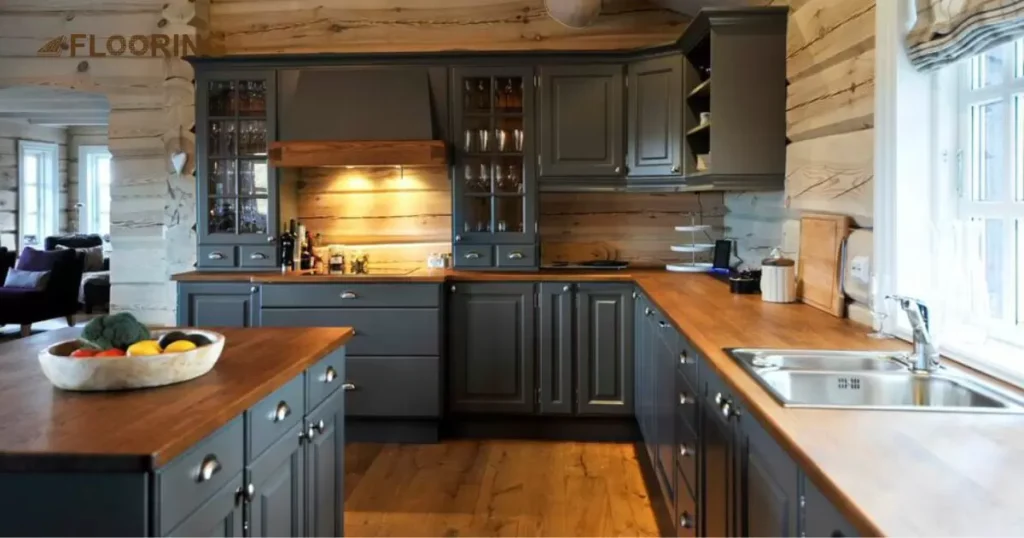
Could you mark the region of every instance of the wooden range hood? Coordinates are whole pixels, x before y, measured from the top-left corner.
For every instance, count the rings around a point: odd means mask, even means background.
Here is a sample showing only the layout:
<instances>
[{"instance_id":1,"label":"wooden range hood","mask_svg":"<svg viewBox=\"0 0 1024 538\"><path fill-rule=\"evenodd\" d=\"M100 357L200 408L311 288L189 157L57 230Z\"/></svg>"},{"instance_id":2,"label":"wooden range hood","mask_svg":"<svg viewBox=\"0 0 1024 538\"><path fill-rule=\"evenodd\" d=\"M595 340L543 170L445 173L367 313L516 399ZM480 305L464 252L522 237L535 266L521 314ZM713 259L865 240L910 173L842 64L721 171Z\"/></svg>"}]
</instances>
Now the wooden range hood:
<instances>
[{"instance_id":1,"label":"wooden range hood","mask_svg":"<svg viewBox=\"0 0 1024 538\"><path fill-rule=\"evenodd\" d=\"M443 166L447 164L446 144L438 134L441 130L434 115L434 105L442 99L432 91L429 71L425 68L393 68L372 67L314 70L284 70L279 73L278 120L279 141L271 143L269 149L269 164L278 167L366 166Z\"/></svg>"},{"instance_id":2,"label":"wooden range hood","mask_svg":"<svg viewBox=\"0 0 1024 538\"><path fill-rule=\"evenodd\" d=\"M269 160L271 166L280 167L360 166L401 166L405 167L426 166L443 166L447 164L447 153L444 140L398 140L394 141L299 141L270 143Z\"/></svg>"}]
</instances>

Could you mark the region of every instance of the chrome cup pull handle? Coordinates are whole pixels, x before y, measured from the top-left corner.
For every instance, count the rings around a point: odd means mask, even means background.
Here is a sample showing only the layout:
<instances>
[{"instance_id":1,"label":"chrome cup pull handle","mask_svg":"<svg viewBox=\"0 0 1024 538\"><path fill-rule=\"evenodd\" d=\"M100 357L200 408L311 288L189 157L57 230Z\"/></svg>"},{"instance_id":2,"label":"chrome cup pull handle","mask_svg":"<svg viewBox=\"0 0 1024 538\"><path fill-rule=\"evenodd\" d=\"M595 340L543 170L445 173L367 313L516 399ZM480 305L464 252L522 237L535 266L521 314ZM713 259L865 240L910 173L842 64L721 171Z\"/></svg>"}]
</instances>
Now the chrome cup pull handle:
<instances>
[{"instance_id":1,"label":"chrome cup pull handle","mask_svg":"<svg viewBox=\"0 0 1024 538\"><path fill-rule=\"evenodd\" d=\"M211 480L214 475L221 470L222 466L216 457L217 456L211 454L206 456L203 460L197 472L196 481L200 483Z\"/></svg>"},{"instance_id":2,"label":"chrome cup pull handle","mask_svg":"<svg viewBox=\"0 0 1024 538\"><path fill-rule=\"evenodd\" d=\"M271 420L276 423L282 421L286 418L291 415L291 409L285 401L280 401L271 417Z\"/></svg>"},{"instance_id":3,"label":"chrome cup pull handle","mask_svg":"<svg viewBox=\"0 0 1024 538\"><path fill-rule=\"evenodd\" d=\"M464 255L465 260L466 259L479 259L481 255L477 252L469 252Z\"/></svg>"},{"instance_id":4,"label":"chrome cup pull handle","mask_svg":"<svg viewBox=\"0 0 1024 538\"><path fill-rule=\"evenodd\" d=\"M268 259L267 255L263 253L259 252L255 252L250 255L250 259L255 260L264 260Z\"/></svg>"},{"instance_id":5,"label":"chrome cup pull handle","mask_svg":"<svg viewBox=\"0 0 1024 538\"><path fill-rule=\"evenodd\" d=\"M223 253L214 251L208 254L208 259L213 260L223 260L225 257Z\"/></svg>"},{"instance_id":6,"label":"chrome cup pull handle","mask_svg":"<svg viewBox=\"0 0 1024 538\"><path fill-rule=\"evenodd\" d=\"M342 389L345 391L355 391L357 388L355 384L350 382L347 382L342 385Z\"/></svg>"},{"instance_id":7,"label":"chrome cup pull handle","mask_svg":"<svg viewBox=\"0 0 1024 538\"><path fill-rule=\"evenodd\" d=\"M345 291L340 294L340 298L343 299L348 300L357 298L357 294L351 291Z\"/></svg>"},{"instance_id":8,"label":"chrome cup pull handle","mask_svg":"<svg viewBox=\"0 0 1024 538\"><path fill-rule=\"evenodd\" d=\"M522 252L517 251L513 252L512 252L508 255L508 259L513 260L519 260L524 258L524 256Z\"/></svg>"}]
</instances>

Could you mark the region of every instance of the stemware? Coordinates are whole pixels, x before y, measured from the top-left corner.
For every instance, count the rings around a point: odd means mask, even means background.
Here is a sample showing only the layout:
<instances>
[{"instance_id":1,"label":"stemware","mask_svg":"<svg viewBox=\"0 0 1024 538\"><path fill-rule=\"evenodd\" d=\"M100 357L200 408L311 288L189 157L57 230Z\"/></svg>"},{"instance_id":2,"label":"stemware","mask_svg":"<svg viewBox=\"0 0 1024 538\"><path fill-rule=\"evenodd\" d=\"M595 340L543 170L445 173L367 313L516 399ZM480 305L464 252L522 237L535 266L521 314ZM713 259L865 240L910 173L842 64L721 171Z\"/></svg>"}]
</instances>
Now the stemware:
<instances>
[{"instance_id":1,"label":"stemware","mask_svg":"<svg viewBox=\"0 0 1024 538\"><path fill-rule=\"evenodd\" d=\"M522 129L516 128L513 132L513 139L514 147L516 152L523 152L524 134Z\"/></svg>"},{"instance_id":2,"label":"stemware","mask_svg":"<svg viewBox=\"0 0 1024 538\"><path fill-rule=\"evenodd\" d=\"M490 133L488 129L479 129L477 133L478 137L478 151L483 152L487 152L489 147Z\"/></svg>"},{"instance_id":3,"label":"stemware","mask_svg":"<svg viewBox=\"0 0 1024 538\"><path fill-rule=\"evenodd\" d=\"M884 323L888 316L885 300L880 295L880 278L876 275L872 274L871 279L871 312L873 320L873 326L877 328L866 336L875 339L887 339L893 337L885 331Z\"/></svg>"}]
</instances>

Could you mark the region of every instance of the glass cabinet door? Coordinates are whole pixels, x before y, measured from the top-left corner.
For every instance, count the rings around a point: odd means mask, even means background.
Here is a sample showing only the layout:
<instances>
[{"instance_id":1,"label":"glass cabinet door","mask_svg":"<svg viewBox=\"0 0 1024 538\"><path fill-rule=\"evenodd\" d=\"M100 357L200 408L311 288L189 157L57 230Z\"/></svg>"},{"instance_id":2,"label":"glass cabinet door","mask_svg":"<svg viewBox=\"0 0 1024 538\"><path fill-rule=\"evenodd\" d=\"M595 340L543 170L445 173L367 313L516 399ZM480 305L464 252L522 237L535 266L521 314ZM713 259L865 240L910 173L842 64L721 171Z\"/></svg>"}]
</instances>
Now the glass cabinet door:
<instances>
[{"instance_id":1,"label":"glass cabinet door","mask_svg":"<svg viewBox=\"0 0 1024 538\"><path fill-rule=\"evenodd\" d=\"M533 69L526 68L467 68L454 70L453 105L455 120L456 150L453 223L453 237L456 243L471 243L520 244L533 242L535 235L535 214L533 130L532 119L534 87Z\"/></svg>"},{"instance_id":2,"label":"glass cabinet door","mask_svg":"<svg viewBox=\"0 0 1024 538\"><path fill-rule=\"evenodd\" d=\"M199 123L197 127L199 146L197 171L201 212L198 224L201 242L255 244L272 242L277 233L276 212L276 173L268 164L268 144L276 138L274 72L259 71L219 73L202 76L198 82Z\"/></svg>"}]
</instances>

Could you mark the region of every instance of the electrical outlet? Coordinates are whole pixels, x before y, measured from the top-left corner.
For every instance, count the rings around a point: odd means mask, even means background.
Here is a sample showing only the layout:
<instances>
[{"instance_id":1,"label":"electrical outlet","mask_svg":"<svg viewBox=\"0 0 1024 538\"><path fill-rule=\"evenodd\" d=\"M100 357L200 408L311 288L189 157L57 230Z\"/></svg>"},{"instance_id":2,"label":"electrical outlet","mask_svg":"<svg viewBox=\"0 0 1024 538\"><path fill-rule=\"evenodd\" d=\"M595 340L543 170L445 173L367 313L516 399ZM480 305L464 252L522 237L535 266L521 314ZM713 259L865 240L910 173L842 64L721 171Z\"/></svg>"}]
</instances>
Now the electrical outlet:
<instances>
[{"instance_id":1,"label":"electrical outlet","mask_svg":"<svg viewBox=\"0 0 1024 538\"><path fill-rule=\"evenodd\" d=\"M870 283L870 258L866 256L856 256L851 260L850 269L852 276L857 279L866 284Z\"/></svg>"}]
</instances>

